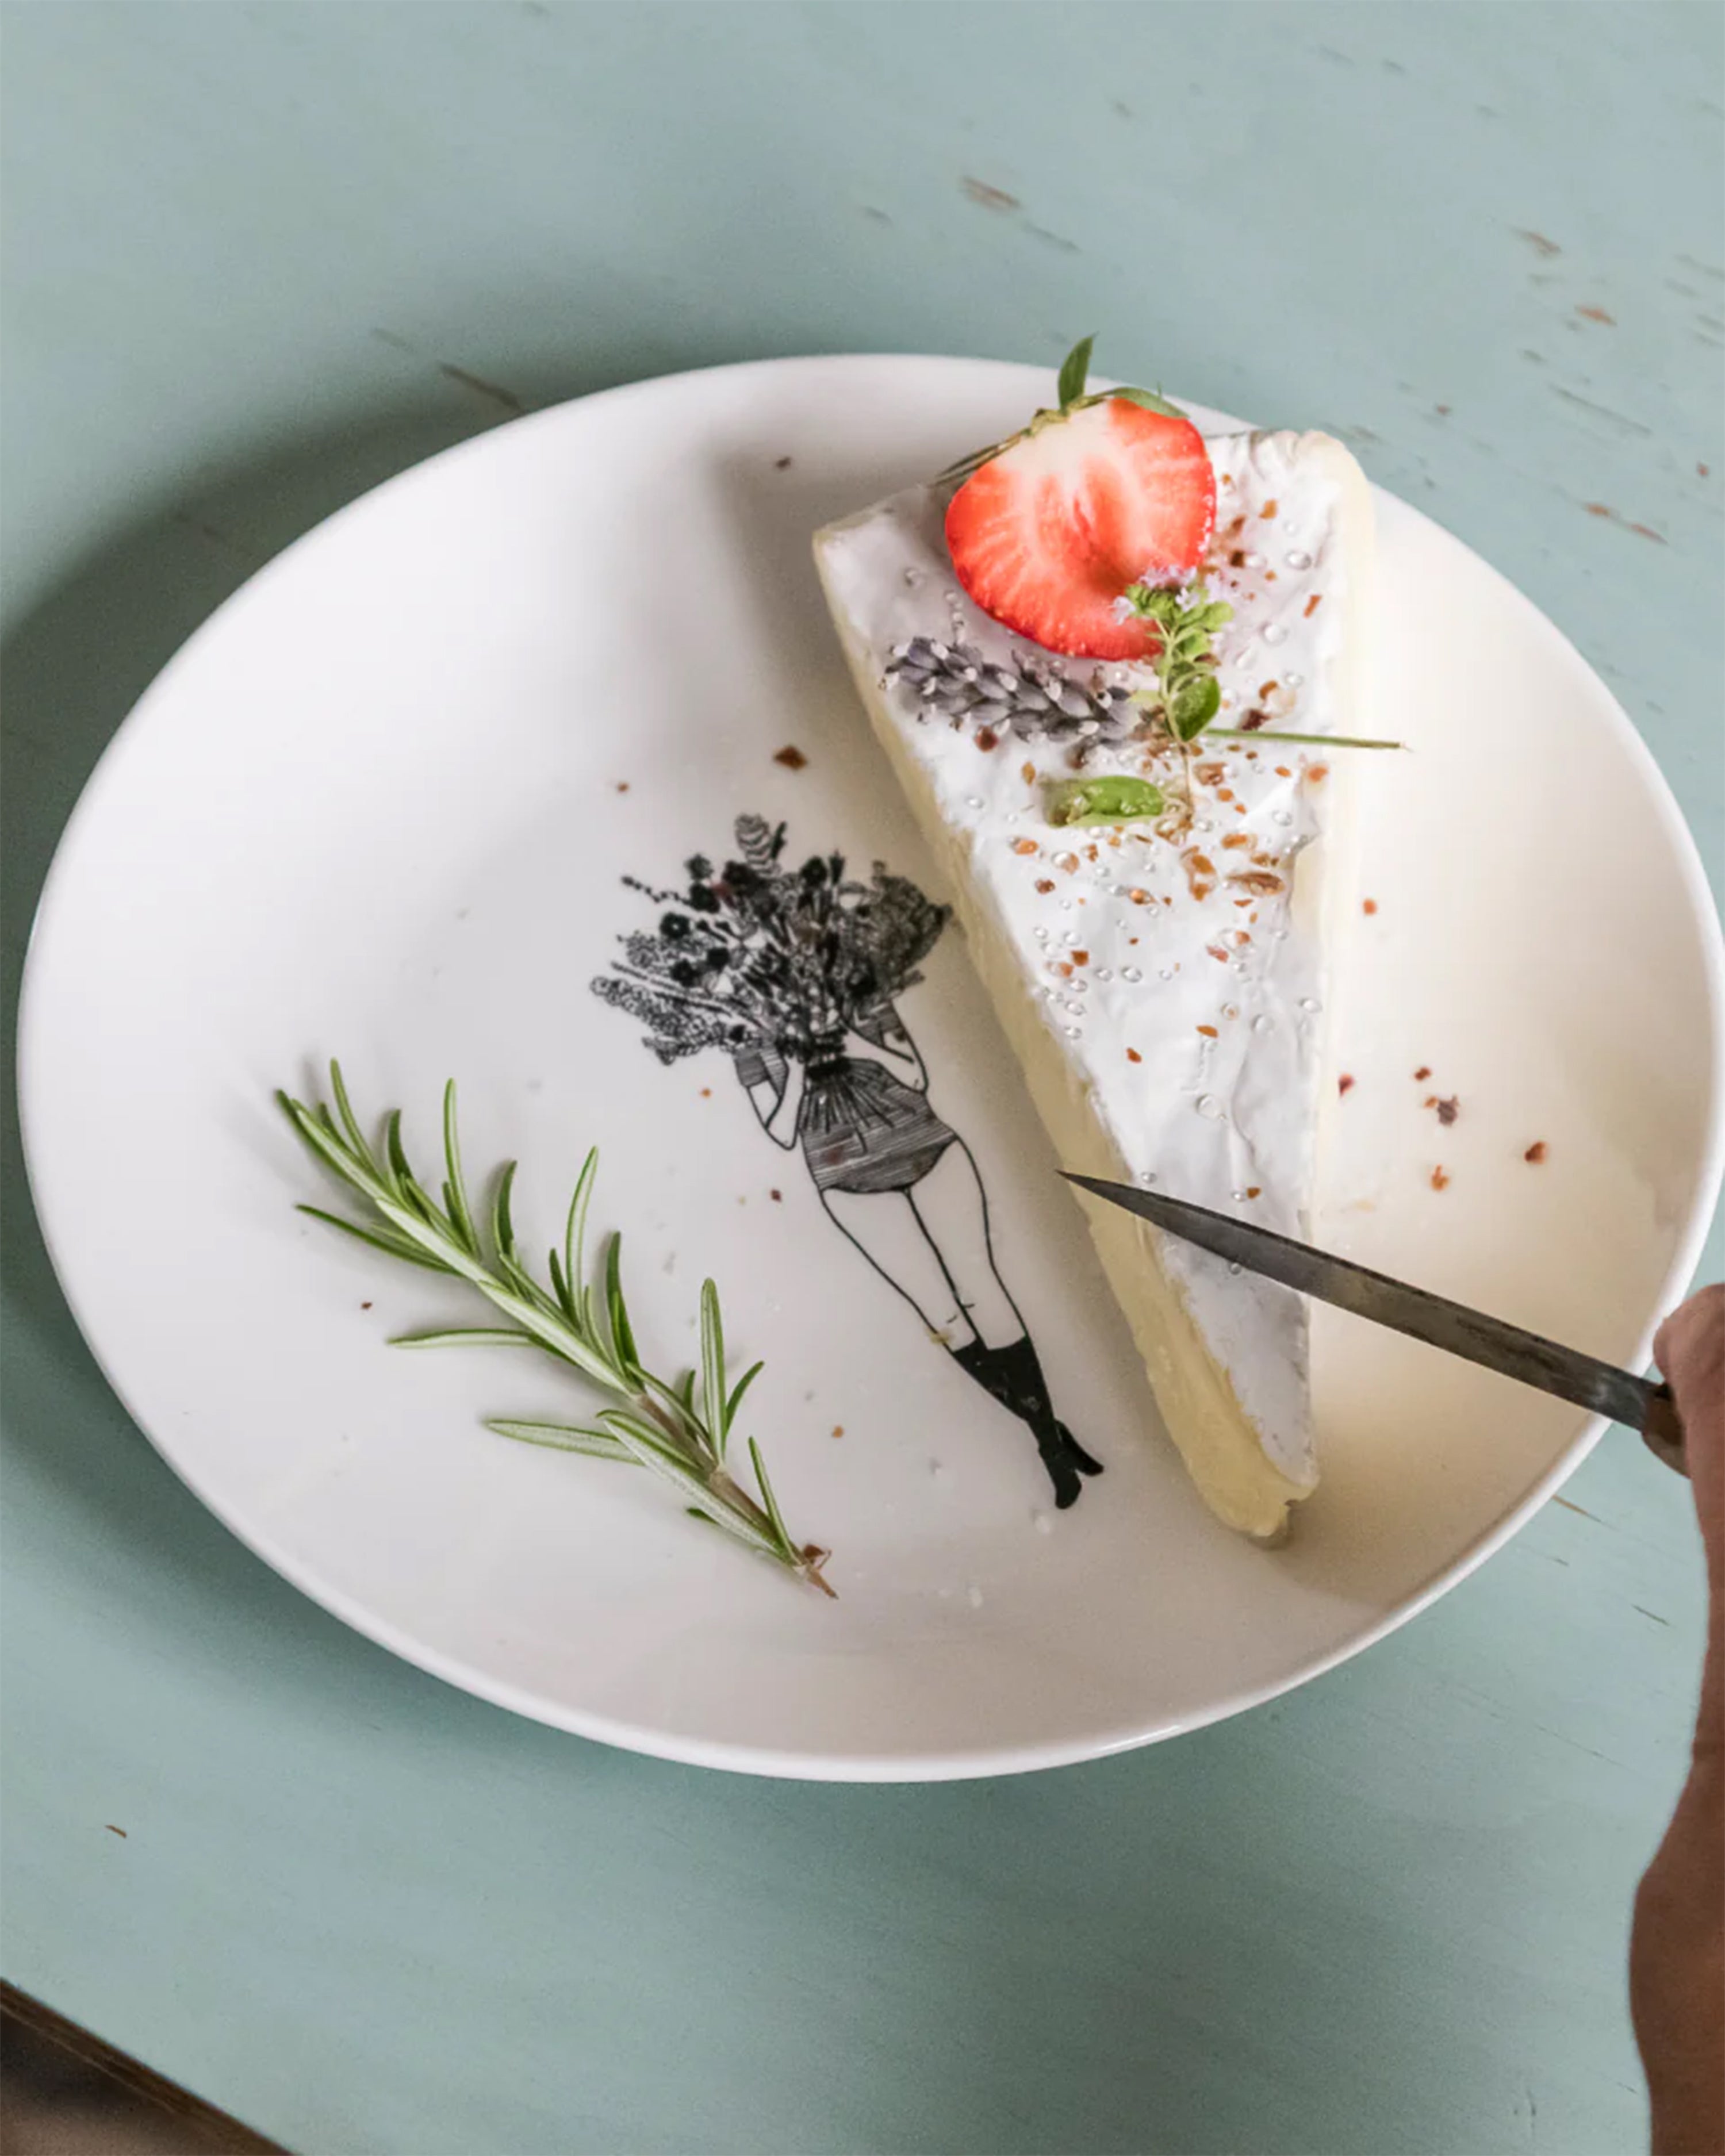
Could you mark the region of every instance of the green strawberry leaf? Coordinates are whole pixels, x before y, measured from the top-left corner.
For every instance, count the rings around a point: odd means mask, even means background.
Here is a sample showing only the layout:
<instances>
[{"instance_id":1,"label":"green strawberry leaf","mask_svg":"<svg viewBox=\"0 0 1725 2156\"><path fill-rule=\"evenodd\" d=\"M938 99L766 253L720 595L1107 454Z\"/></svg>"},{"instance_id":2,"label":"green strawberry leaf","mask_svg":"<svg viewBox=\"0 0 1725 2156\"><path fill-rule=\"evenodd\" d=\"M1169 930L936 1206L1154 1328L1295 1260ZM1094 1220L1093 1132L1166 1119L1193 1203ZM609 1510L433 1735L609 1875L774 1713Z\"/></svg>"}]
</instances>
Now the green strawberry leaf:
<instances>
[{"instance_id":1,"label":"green strawberry leaf","mask_svg":"<svg viewBox=\"0 0 1725 2156\"><path fill-rule=\"evenodd\" d=\"M1057 401L1062 413L1069 410L1084 394L1095 338L1093 335L1081 339L1067 355L1060 369L1057 384Z\"/></svg>"}]
</instances>

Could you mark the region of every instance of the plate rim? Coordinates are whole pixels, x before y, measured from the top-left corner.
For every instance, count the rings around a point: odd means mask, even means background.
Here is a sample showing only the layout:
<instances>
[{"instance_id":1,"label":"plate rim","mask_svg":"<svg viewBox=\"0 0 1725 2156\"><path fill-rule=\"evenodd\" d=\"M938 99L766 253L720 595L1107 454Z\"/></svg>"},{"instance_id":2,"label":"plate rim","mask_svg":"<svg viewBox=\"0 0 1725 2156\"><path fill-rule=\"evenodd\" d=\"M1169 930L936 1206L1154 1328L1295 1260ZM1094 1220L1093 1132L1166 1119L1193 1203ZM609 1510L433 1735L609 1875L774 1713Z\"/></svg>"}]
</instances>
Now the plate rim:
<instances>
[{"instance_id":1,"label":"plate rim","mask_svg":"<svg viewBox=\"0 0 1725 2156\"><path fill-rule=\"evenodd\" d=\"M58 886L69 874L80 834L160 694L223 618L302 549L375 499L434 467L481 454L493 438L589 405L614 404L704 378L875 366L983 369L1040 379L1048 370L1032 362L950 354L870 352L790 355L724 362L638 378L540 408L436 451L367 488L299 534L228 593L167 659L126 711L90 769L55 842L27 937L18 996L14 1071L27 1190L58 1287L104 1380L138 1432L200 1504L270 1569L354 1631L427 1674L500 1707L572 1734L667 1762L782 1779L880 1784L963 1780L1037 1771L1116 1756L1231 1718L1316 1680L1380 1642L1441 1599L1507 1544L1587 1458L1609 1425L1604 1418L1589 1418L1529 1491L1417 1589L1343 1642L1271 1680L1230 1691L1199 1712L1143 1730L960 1751L811 1754L745 1743L680 1736L588 1709L570 1709L422 1643L238 1519L186 1471L135 1409L70 1282L56 1229L44 1203L35 1137L39 988ZM1656 757L1614 691L1561 628L1505 573L1424 511L1372 480L1373 494L1436 532L1485 574L1562 663L1579 670L1603 700L1606 721L1640 775L1697 930L1706 998L1711 1081L1697 1180L1656 1303L1665 1312L1695 1274L1725 1182L1725 934L1694 836ZM1647 1364L1658 1317L1644 1328L1634 1362ZM1230 416L1191 400L1207 419Z\"/></svg>"}]
</instances>

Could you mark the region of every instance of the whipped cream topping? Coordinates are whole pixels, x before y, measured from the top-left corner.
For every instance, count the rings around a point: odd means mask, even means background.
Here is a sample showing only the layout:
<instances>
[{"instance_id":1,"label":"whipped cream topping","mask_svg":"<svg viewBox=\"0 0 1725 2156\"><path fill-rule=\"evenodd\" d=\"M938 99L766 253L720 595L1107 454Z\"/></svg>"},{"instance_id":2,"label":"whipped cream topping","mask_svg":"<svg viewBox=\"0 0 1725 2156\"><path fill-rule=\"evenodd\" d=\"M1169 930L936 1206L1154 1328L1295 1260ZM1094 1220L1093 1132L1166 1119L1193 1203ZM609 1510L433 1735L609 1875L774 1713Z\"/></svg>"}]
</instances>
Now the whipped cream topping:
<instances>
[{"instance_id":1,"label":"whipped cream topping","mask_svg":"<svg viewBox=\"0 0 1725 2156\"><path fill-rule=\"evenodd\" d=\"M1215 634L1224 726L1260 729L1249 742L1199 739L1192 753L1194 819L1173 840L1147 823L1057 829L1045 814L1050 783L1074 777L1074 744L932 714L886 672L893 651L916 636L975 646L992 665L1024 658L1045 669L1050 656L981 613L957 586L943 539L942 496L914 488L824 535L820 549L829 592L875 661L884 702L968 856L975 896L1016 950L1041 1016L1129 1177L1180 1197L1303 1237L1312 1173L1324 973L1313 910L1295 903L1296 863L1322 826L1337 785L1327 752L1276 742L1277 731L1350 731L1341 663L1352 596L1340 537L1345 489L1363 487L1351 458L1329 438L1282 433L1215 437L1208 443L1219 481L1217 531L1203 573L1211 596L1230 601L1235 618ZM1171 1238L1158 1239L1159 1255L1272 1461L1299 1481L1312 1479L1305 1311L1298 1298ZM1083 772L1170 778L1168 752L1131 742L1086 747ZM1075 683L1147 686L1149 670L1055 660Z\"/></svg>"}]
</instances>

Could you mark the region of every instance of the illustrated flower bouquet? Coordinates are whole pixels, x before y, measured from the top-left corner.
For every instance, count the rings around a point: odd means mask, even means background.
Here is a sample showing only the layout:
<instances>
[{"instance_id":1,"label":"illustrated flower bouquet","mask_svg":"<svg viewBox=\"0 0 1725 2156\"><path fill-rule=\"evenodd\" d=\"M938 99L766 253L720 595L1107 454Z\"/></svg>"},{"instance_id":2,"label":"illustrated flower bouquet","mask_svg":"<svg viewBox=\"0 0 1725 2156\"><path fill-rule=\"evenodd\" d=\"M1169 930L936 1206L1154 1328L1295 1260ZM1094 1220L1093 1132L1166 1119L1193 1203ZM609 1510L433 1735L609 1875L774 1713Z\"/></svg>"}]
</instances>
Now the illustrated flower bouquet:
<instances>
[{"instance_id":1,"label":"illustrated flower bouquet","mask_svg":"<svg viewBox=\"0 0 1725 2156\"><path fill-rule=\"evenodd\" d=\"M700 855L686 862L687 885L666 891L629 878L629 885L664 908L655 929L624 935L623 958L593 985L603 999L647 1024L647 1044L666 1065L713 1046L742 1060L813 1060L834 1051L849 1030L878 1040L891 1001L922 978L916 969L945 928L950 912L877 862L867 883L847 878L841 855L811 855L798 867L784 864L785 828L747 814L734 825L737 856L717 866Z\"/></svg>"}]
</instances>

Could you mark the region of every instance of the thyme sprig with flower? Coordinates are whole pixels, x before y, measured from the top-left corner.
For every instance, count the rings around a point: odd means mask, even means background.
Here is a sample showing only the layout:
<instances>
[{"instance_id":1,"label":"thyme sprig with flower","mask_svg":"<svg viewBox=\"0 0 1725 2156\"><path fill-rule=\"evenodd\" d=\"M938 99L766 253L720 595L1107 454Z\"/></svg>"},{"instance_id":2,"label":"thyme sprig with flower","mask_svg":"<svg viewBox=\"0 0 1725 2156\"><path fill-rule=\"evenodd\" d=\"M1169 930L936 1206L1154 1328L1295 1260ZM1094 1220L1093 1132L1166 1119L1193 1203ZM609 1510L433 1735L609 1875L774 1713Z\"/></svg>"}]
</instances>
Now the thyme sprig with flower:
<instances>
[{"instance_id":1,"label":"thyme sprig with flower","mask_svg":"<svg viewBox=\"0 0 1725 2156\"><path fill-rule=\"evenodd\" d=\"M733 1383L729 1380L718 1292L710 1279L701 1293L701 1368L670 1382L648 1369L641 1356L620 1283L621 1236L610 1237L598 1287L588 1281L586 1222L598 1167L597 1150L588 1152L568 1211L562 1250L548 1254L549 1292L523 1265L510 1210L516 1163L498 1171L483 1224L470 1198L460 1158L454 1081L445 1087L443 1122L444 1171L440 1205L416 1178L403 1147L399 1110L388 1113L378 1146L367 1140L352 1107L338 1063L329 1070L334 1106L304 1104L281 1091L277 1101L301 1141L375 1216L363 1224L308 1204L299 1209L384 1255L465 1281L509 1321L502 1327L444 1328L401 1337L392 1344L416 1349L454 1345L535 1346L574 1370L611 1401L585 1424L490 1419L487 1428L518 1441L643 1466L682 1496L688 1512L832 1597L822 1570L828 1552L794 1540L786 1526L756 1439L747 1441L759 1498L747 1491L730 1474L726 1450L742 1402L762 1366L757 1362Z\"/></svg>"},{"instance_id":2,"label":"thyme sprig with flower","mask_svg":"<svg viewBox=\"0 0 1725 2156\"><path fill-rule=\"evenodd\" d=\"M1226 602L1211 600L1204 584L1154 584L1144 579L1129 587L1117 603L1122 616L1153 623L1162 641L1154 661L1158 678L1155 688L1134 692L1133 699L1173 742L1186 748L1202 737L1227 740L1255 740L1260 730L1222 727L1214 723L1221 709L1221 688L1215 676L1214 633L1234 619L1234 608ZM1402 743L1372 738L1296 732L1267 727L1261 731L1281 741L1331 748L1397 749Z\"/></svg>"}]
</instances>

